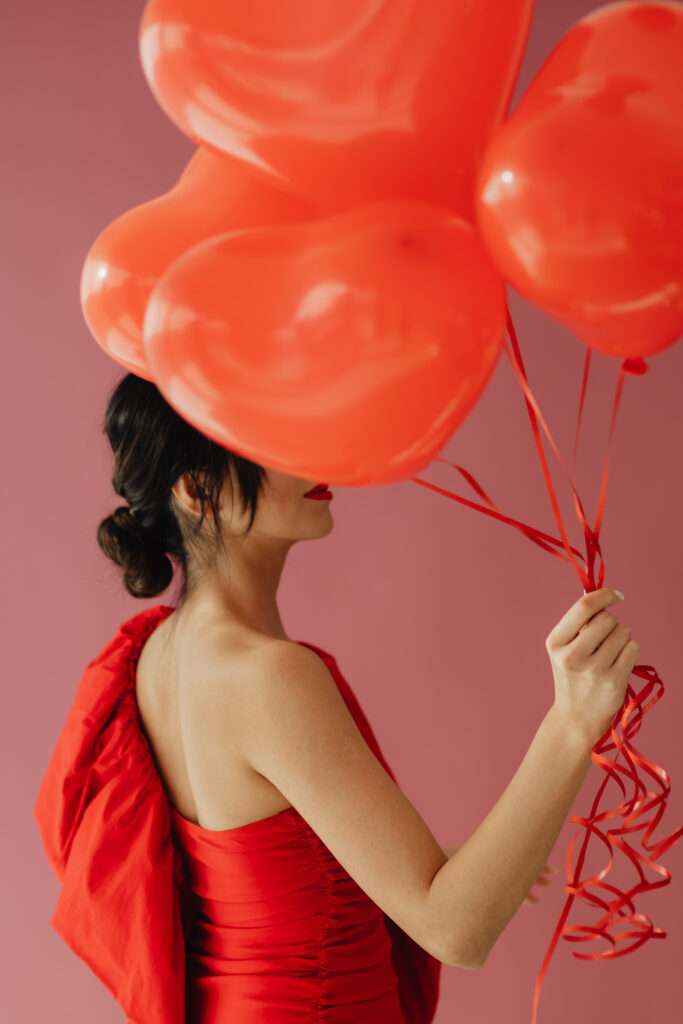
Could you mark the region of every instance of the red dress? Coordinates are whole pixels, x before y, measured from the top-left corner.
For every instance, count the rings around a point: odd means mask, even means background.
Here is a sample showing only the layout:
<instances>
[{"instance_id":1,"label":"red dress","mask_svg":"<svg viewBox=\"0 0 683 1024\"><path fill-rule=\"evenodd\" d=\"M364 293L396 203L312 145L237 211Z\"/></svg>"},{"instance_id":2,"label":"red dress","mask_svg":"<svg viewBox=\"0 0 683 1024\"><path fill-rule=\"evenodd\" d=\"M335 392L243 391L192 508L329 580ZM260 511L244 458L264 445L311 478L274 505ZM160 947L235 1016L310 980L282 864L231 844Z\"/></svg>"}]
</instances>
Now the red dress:
<instances>
[{"instance_id":1,"label":"red dress","mask_svg":"<svg viewBox=\"0 0 683 1024\"><path fill-rule=\"evenodd\" d=\"M62 885L50 924L103 983L126 1012L129 1024L403 1024L430 1024L436 1012L442 964L418 945L366 896L294 807L236 828L210 831L186 819L171 804L139 717L135 694L135 668L144 641L174 607L157 604L122 623L113 638L86 667L41 784L33 811L47 856ZM364 713L332 655L313 644L301 640L324 660L368 745L394 780Z\"/></svg>"}]
</instances>

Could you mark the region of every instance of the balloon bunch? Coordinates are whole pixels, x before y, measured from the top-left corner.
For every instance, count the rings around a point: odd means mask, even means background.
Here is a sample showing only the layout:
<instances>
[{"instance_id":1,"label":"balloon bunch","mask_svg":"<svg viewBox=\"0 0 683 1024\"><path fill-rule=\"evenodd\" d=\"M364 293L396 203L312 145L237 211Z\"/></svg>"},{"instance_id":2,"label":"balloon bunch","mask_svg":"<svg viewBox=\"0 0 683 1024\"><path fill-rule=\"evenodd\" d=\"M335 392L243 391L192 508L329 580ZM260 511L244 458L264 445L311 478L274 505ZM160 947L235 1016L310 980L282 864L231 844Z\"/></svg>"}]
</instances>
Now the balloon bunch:
<instances>
[{"instance_id":1,"label":"balloon bunch","mask_svg":"<svg viewBox=\"0 0 683 1024\"><path fill-rule=\"evenodd\" d=\"M207 436L238 453L286 473L351 486L402 480L427 465L474 406L495 368L505 328L505 288L475 227L475 181L485 146L504 114L523 57L533 0L435 4L417 0L262 0L247 5L210 0L149 0L141 18L138 47L145 76L162 109L199 147L172 191L123 214L101 233L89 251L82 273L81 302L87 325L106 353L137 374L153 379L169 403Z\"/></svg>"},{"instance_id":2,"label":"balloon bunch","mask_svg":"<svg viewBox=\"0 0 683 1024\"><path fill-rule=\"evenodd\" d=\"M123 214L98 235L86 258L81 279L81 304L87 324L104 352L129 370L155 382L170 404L208 437L242 455L287 473L353 487L408 479L518 529L540 548L572 564L586 590L603 585L605 566L599 542L609 473L605 458L596 521L589 524L571 472L569 478L586 554L570 545L555 495L538 424L561 462L561 456L529 385L505 295L506 284L572 328L587 349L577 424L577 445L593 350L621 360L610 433L611 442L625 377L646 372L645 360L683 335L683 9L679 3L629 1L603 6L571 28L545 62L511 117L506 114L528 38L534 0L448 0L291 0L228 4L212 0L149 0L139 25L139 51L145 77L160 107L198 147L173 189ZM590 816L573 819L587 831L576 871L568 852L566 892L603 909L598 923L581 929L565 927L566 909L555 934L576 942L600 936L616 946L609 926L629 921L638 940L627 949L577 957L608 960L664 933L635 911L634 896L672 878L654 859L683 834L683 828L656 844L647 842L667 803L668 775L630 743L644 716L664 691L653 666L635 666L646 684L638 694L630 689L623 708L592 756L606 777ZM481 396L504 350L522 390L560 537L553 537L501 513L471 473L453 464L484 503L475 502L413 475L433 461ZM641 883L625 893L605 882L615 845L637 866ZM596 878L578 879L589 837L598 836L610 852L610 863ZM596 810L605 783L629 776L634 796L609 812ZM640 853L620 836L646 828ZM655 778L660 795L645 789L637 767ZM641 863L665 876L657 885L645 881ZM547 957L533 994L535 1016ZM602 899L589 889L606 889L614 898ZM653 820L632 824L656 806ZM617 816L623 827L602 825Z\"/></svg>"}]
</instances>

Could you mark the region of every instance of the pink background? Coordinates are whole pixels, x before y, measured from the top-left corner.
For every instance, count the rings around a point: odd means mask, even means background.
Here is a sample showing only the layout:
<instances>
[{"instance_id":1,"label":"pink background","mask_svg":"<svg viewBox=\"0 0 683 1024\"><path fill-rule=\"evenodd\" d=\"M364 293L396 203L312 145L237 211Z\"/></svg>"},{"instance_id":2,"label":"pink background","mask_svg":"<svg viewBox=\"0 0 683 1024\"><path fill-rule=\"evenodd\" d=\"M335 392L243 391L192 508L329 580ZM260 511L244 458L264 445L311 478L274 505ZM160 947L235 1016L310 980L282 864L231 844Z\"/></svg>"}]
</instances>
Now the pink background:
<instances>
[{"instance_id":1,"label":"pink background","mask_svg":"<svg viewBox=\"0 0 683 1024\"><path fill-rule=\"evenodd\" d=\"M78 284L83 259L97 232L123 211L170 188L194 149L157 108L138 64L136 32L143 4L74 0L60 5L24 0L5 5L3 30L4 126L2 208L8 273L3 274L3 323L7 360L2 408L5 461L2 618L8 663L2 743L5 819L3 846L2 1018L17 1024L120 1021L121 1011L102 986L47 925L58 889L43 855L31 815L36 788L84 665L120 623L145 605L128 597L95 542L96 524L116 503L109 484L110 456L100 428L108 388L124 372L92 341L79 309ZM506 787L552 699L552 678L543 641L548 631L582 591L574 571L502 525L409 482L374 489L336 489L335 528L324 543L295 546L280 589L287 632L332 649L363 704L398 779L442 844L457 843L476 827ZM641 643L641 662L655 663L668 689L636 743L670 772L674 788L659 839L683 821L683 760L679 735L683 709L680 674L683 549L681 534L683 420L680 395L683 349L680 344L652 358L647 376L628 379L612 458L610 492L603 538L608 583L624 589L627 600L619 612ZM571 951L598 951L604 947L561 943L546 980L540 1012L543 1024L616 1019L628 1024L674 1024L683 1002L683 841L662 858L674 877L670 888L644 896L638 904L669 936L609 965L576 961ZM443 452L473 472L505 512L556 534L519 387L503 355L494 376L476 408ZM534 982L564 900L558 874L535 906L523 905L496 945L482 973L443 968L443 996L436 1022L526 1024ZM533 387L564 454L570 455L584 349L567 332L512 294L511 304ZM584 503L593 512L617 363L597 355L578 480ZM541 0L516 94L520 94L561 33L594 4ZM456 473L436 464L420 475L474 498ZM560 470L554 473L574 545L582 542ZM573 812L586 813L601 776L592 768ZM550 860L560 868L574 826L566 824ZM577 905L571 921L588 923L594 916Z\"/></svg>"}]
</instances>

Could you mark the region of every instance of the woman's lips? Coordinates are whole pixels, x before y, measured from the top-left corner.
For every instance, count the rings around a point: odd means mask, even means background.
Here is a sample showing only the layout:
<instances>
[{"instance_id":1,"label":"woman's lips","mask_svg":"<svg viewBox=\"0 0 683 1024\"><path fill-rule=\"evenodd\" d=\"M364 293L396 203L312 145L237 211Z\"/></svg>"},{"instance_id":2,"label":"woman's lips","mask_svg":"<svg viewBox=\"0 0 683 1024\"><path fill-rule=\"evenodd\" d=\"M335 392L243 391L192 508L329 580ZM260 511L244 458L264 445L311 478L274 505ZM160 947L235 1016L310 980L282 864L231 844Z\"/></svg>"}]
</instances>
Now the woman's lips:
<instances>
[{"instance_id":1,"label":"woman's lips","mask_svg":"<svg viewBox=\"0 0 683 1024\"><path fill-rule=\"evenodd\" d=\"M316 485L307 492L303 496L314 499L321 499L328 500L332 498L332 493L329 491L327 482Z\"/></svg>"}]
</instances>

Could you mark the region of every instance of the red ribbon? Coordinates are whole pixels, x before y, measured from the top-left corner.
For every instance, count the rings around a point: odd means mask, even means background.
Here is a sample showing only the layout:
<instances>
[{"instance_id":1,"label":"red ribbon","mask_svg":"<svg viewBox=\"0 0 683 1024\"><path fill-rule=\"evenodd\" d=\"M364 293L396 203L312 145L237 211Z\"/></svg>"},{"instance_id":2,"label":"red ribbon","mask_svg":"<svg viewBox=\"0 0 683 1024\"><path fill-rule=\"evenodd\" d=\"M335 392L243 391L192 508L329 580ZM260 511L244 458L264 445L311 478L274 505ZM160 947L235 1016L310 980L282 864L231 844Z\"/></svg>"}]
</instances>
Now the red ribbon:
<instances>
[{"instance_id":1,"label":"red ribbon","mask_svg":"<svg viewBox=\"0 0 683 1024\"><path fill-rule=\"evenodd\" d=\"M636 748L631 741L641 727L644 718L664 694L664 684L652 665L635 665L633 674L647 681L637 694L629 684L623 704L604 735L593 748L590 760L605 773L587 817L572 816L568 819L583 827L585 833L575 870L572 866L577 834L573 835L566 853L567 897L535 983L532 1004L532 1024L536 1024L543 980L560 937L575 943L602 937L612 947L603 952L571 954L581 960L610 960L633 952L648 940L666 938L667 932L654 926L648 915L636 911L635 898L641 893L671 884L671 872L656 861L683 835L683 825L658 842L650 838L665 812L671 785L668 773ZM604 586L605 564L599 541L605 511L609 472L609 456L626 375L643 375L649 366L641 358L622 359L613 400L608 442L602 470L595 526L588 523L575 481L576 458L593 352L587 348L580 394L571 474L567 471L559 451L528 382L514 325L508 310L507 321L509 339L504 339L504 348L522 389L550 501L560 534L559 539L502 513L469 471L439 456L435 460L456 469L489 507L470 500L416 476L412 481L520 530L530 540L550 554L572 563L586 592ZM577 517L584 534L585 555L569 543L546 459L538 422L570 482ZM604 881L612 867L616 848L629 858L640 881L625 891ZM609 862L597 875L581 880L580 876L591 835L601 840L609 854ZM601 914L593 925L565 925L575 897L601 909ZM621 789L624 801L610 810L598 811L602 795L611 778ZM643 869L647 865L662 876L662 881L647 881ZM640 851L621 837L640 832ZM648 789L644 781L647 774L656 782L659 792ZM631 782L631 795L627 798L622 774ZM630 929L612 933L609 929L626 924ZM616 948L619 941L634 939L626 948ZM590 889L604 891L604 899ZM606 755L611 750L617 751L612 759ZM600 561L596 579L596 555ZM602 825L613 819L613 826Z\"/></svg>"}]
</instances>

